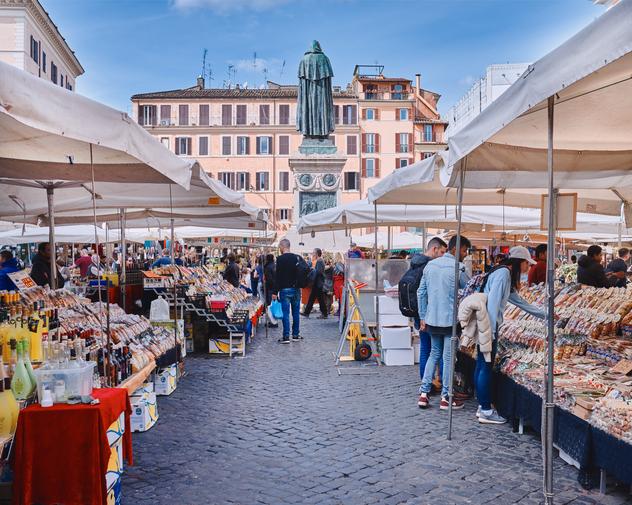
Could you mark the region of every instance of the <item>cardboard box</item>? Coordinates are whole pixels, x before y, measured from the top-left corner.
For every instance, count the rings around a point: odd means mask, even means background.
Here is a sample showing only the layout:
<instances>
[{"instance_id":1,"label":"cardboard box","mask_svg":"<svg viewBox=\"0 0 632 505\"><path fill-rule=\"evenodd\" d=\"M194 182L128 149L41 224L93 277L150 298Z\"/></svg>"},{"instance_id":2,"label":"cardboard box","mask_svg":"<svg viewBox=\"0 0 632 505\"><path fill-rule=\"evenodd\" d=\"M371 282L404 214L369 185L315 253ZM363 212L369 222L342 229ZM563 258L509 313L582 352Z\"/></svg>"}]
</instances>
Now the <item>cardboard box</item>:
<instances>
[{"instance_id":1,"label":"cardboard box","mask_svg":"<svg viewBox=\"0 0 632 505\"><path fill-rule=\"evenodd\" d=\"M156 395L163 396L172 394L176 387L176 379L177 367L175 363L167 367L159 370L155 375L154 386Z\"/></svg>"},{"instance_id":2,"label":"cardboard box","mask_svg":"<svg viewBox=\"0 0 632 505\"><path fill-rule=\"evenodd\" d=\"M577 404L573 407L573 414L582 419L587 420L592 416L592 410L587 409Z\"/></svg>"},{"instance_id":3,"label":"cardboard box","mask_svg":"<svg viewBox=\"0 0 632 505\"><path fill-rule=\"evenodd\" d=\"M411 332L409 327L383 327L380 332L380 341L382 349L405 349L411 347Z\"/></svg>"},{"instance_id":4,"label":"cardboard box","mask_svg":"<svg viewBox=\"0 0 632 505\"><path fill-rule=\"evenodd\" d=\"M380 327L384 327L409 326L409 319L405 317L400 314L388 314L386 315L380 315L379 319Z\"/></svg>"},{"instance_id":5,"label":"cardboard box","mask_svg":"<svg viewBox=\"0 0 632 505\"><path fill-rule=\"evenodd\" d=\"M407 349L382 349L382 362L387 366L393 366L414 365L414 361L413 348Z\"/></svg>"},{"instance_id":6,"label":"cardboard box","mask_svg":"<svg viewBox=\"0 0 632 505\"><path fill-rule=\"evenodd\" d=\"M132 432L145 432L155 425L159 417L157 408L156 395L154 392L144 392L140 395L135 395L130 397L130 401L132 409L132 413L130 417L130 423Z\"/></svg>"},{"instance_id":7,"label":"cardboard box","mask_svg":"<svg viewBox=\"0 0 632 505\"><path fill-rule=\"evenodd\" d=\"M394 298L384 295L378 296L379 302L379 311L380 315L401 315L399 307L399 302L398 298Z\"/></svg>"}]
</instances>

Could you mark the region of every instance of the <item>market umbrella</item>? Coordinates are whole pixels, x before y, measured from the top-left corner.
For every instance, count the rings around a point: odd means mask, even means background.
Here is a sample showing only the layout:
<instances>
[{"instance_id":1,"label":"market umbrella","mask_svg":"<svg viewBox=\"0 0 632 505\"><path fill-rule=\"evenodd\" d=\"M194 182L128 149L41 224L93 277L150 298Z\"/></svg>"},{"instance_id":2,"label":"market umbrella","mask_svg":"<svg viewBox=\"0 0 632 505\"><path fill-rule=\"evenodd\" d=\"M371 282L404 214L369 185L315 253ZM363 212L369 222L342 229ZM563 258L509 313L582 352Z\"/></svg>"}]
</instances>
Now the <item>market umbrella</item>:
<instances>
[{"instance_id":1,"label":"market umbrella","mask_svg":"<svg viewBox=\"0 0 632 505\"><path fill-rule=\"evenodd\" d=\"M442 175L445 184L459 187L459 201L463 201L463 187L488 188L546 188L550 204L548 211L548 297L547 318L548 356L543 430L545 446L544 498L547 504L553 503L553 419L554 407L553 384L554 344L554 238L556 227L555 205L558 191L565 188L607 190L624 202L626 217L631 215L628 200L632 193L632 152L630 148L632 95L632 2L624 1L617 4L580 32L529 67L522 77L466 127L449 139L448 161Z\"/></svg>"},{"instance_id":2,"label":"market umbrella","mask_svg":"<svg viewBox=\"0 0 632 505\"><path fill-rule=\"evenodd\" d=\"M95 233L98 237L100 243L106 243L105 229L91 225L76 225L74 226L57 226L54 231L57 243L94 243ZM49 235L49 231L48 227L29 227L24 230L20 229L21 228L0 232L0 245L15 245L29 243L47 242ZM114 241L115 237L109 237L108 241Z\"/></svg>"}]
</instances>

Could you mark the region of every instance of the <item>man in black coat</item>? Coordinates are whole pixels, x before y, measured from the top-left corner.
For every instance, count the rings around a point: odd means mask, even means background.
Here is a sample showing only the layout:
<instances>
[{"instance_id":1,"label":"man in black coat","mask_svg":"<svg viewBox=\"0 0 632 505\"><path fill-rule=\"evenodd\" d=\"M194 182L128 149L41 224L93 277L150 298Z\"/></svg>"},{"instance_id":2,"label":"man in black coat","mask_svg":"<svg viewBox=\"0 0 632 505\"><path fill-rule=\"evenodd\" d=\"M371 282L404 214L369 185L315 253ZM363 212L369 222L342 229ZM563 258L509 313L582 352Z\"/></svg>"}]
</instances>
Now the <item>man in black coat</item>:
<instances>
[{"instance_id":1,"label":"man in black coat","mask_svg":"<svg viewBox=\"0 0 632 505\"><path fill-rule=\"evenodd\" d=\"M50 264L51 258L51 250L49 242L38 244L38 252L33 256L30 276L38 286L50 285L50 278L51 268ZM57 267L56 283L56 287L59 288L63 287L65 282Z\"/></svg>"},{"instance_id":2,"label":"man in black coat","mask_svg":"<svg viewBox=\"0 0 632 505\"><path fill-rule=\"evenodd\" d=\"M602 262L603 258L602 253L602 248L597 245L593 245L588 248L586 255L582 255L578 260L577 280L579 283L599 288L604 287L612 287L616 285L619 280L620 275L612 272L606 274Z\"/></svg>"},{"instance_id":3,"label":"man in black coat","mask_svg":"<svg viewBox=\"0 0 632 505\"><path fill-rule=\"evenodd\" d=\"M223 273L224 279L235 287L239 287L240 283L240 272L239 267L236 263L235 255L231 253L227 256L228 263Z\"/></svg>"},{"instance_id":4,"label":"man in black coat","mask_svg":"<svg viewBox=\"0 0 632 505\"><path fill-rule=\"evenodd\" d=\"M312 254L312 259L314 262L314 269L312 273L312 287L308 301L304 308L302 315L306 317L309 317L316 299L318 300L321 314L320 318L325 319L328 317L326 298L323 290L325 265L324 261L322 258L322 250L319 248L315 248Z\"/></svg>"}]
</instances>

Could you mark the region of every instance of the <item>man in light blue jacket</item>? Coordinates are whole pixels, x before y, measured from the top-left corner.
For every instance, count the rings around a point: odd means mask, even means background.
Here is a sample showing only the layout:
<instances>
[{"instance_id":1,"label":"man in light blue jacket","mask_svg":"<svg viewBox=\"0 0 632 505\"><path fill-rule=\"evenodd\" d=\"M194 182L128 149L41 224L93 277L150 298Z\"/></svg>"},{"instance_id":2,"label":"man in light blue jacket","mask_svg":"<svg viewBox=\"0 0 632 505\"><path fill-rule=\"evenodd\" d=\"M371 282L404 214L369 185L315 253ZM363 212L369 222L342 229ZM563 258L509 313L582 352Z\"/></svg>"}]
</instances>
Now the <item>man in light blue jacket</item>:
<instances>
[{"instance_id":1,"label":"man in light blue jacket","mask_svg":"<svg viewBox=\"0 0 632 505\"><path fill-rule=\"evenodd\" d=\"M420 329L428 332L431 337L431 347L430 356L426 365L420 389L420 396L418 402L419 408L427 408L429 404L428 395L431 390L434 372L441 355L443 359L442 387L440 409L445 410L449 409L448 391L450 378L452 374L451 363L451 348L450 341L452 334L453 312L455 280L456 244L457 236L450 238L448 246L448 252L442 257L432 260L427 264L417 293L420 323ZM459 254L459 287L464 288L469 279L461 262L467 254L467 250L471 247L470 241L462 235ZM453 399L453 409L463 408L463 402Z\"/></svg>"}]
</instances>

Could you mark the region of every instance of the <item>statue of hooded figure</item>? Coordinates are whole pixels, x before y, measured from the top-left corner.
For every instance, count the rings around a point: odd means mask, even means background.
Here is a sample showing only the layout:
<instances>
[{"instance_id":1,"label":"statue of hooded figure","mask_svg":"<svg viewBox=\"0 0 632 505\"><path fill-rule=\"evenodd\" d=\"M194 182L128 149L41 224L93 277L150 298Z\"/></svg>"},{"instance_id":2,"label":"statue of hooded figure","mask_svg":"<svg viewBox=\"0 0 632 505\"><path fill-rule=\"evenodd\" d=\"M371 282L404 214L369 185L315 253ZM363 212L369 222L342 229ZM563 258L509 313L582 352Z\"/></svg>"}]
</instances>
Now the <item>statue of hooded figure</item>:
<instances>
[{"instance_id":1,"label":"statue of hooded figure","mask_svg":"<svg viewBox=\"0 0 632 505\"><path fill-rule=\"evenodd\" d=\"M299 80L296 127L305 137L320 138L327 138L329 134L335 130L335 124L332 86L333 71L329 59L323 52L318 41L314 40L312 44L312 48L305 53L299 65L298 74Z\"/></svg>"}]
</instances>

